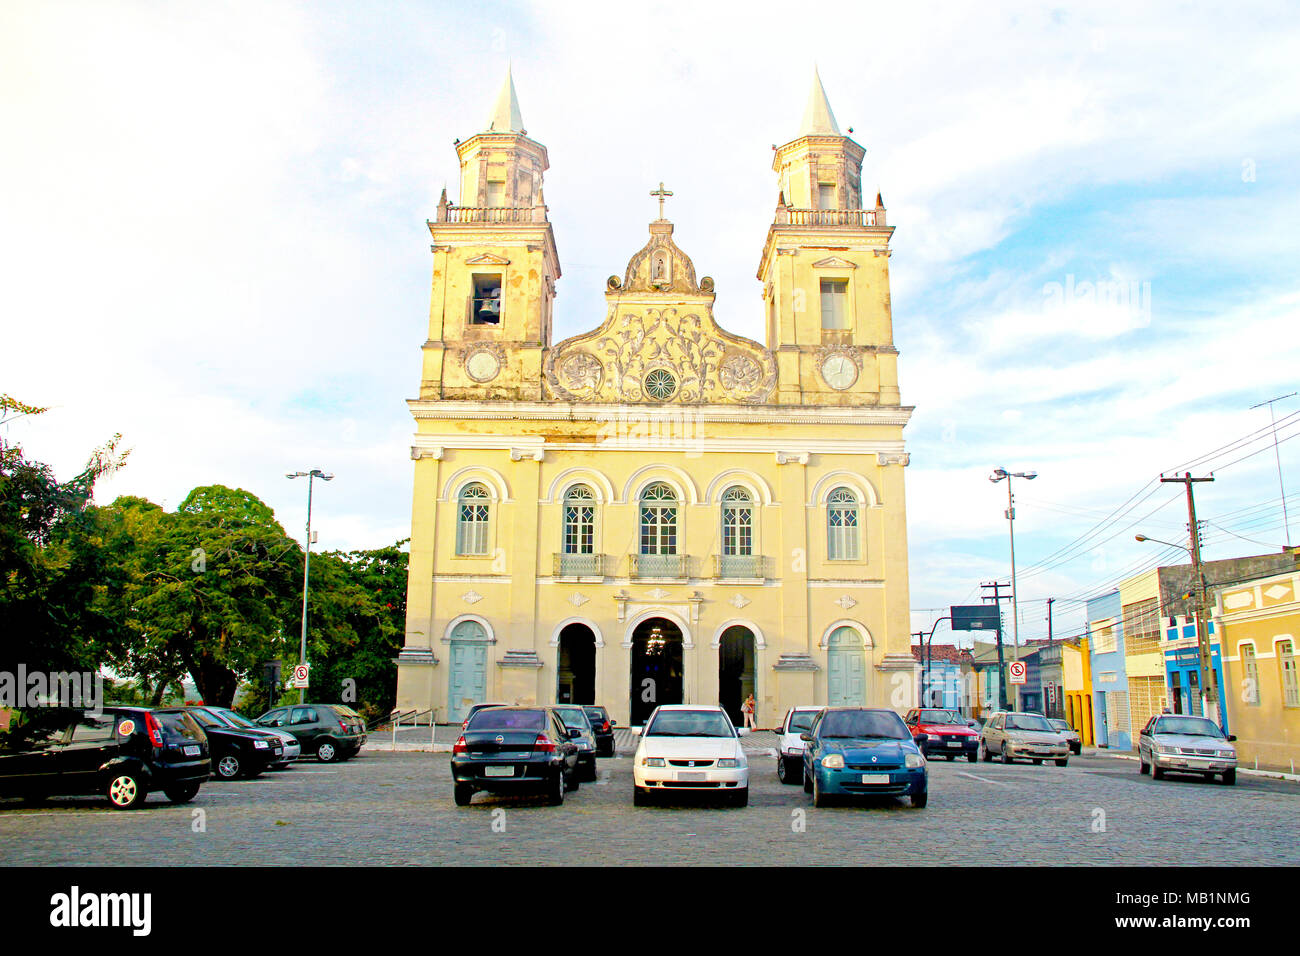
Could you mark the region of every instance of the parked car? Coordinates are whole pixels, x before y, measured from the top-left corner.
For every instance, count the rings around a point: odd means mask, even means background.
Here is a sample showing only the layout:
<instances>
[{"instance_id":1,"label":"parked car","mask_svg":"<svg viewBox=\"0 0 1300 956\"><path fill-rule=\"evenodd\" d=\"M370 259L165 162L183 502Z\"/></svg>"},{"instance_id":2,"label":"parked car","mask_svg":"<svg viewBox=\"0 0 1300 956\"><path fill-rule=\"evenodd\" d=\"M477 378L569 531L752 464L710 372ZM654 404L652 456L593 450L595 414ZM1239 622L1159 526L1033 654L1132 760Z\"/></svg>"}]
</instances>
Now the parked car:
<instances>
[{"instance_id":1,"label":"parked car","mask_svg":"<svg viewBox=\"0 0 1300 956\"><path fill-rule=\"evenodd\" d=\"M599 705L583 705L594 732L597 746L596 753L597 757L613 757L615 753L615 745L614 728L617 722L609 718L606 708Z\"/></svg>"},{"instance_id":2,"label":"parked car","mask_svg":"<svg viewBox=\"0 0 1300 956\"><path fill-rule=\"evenodd\" d=\"M920 750L928 759L941 756L950 761L960 756L965 756L969 762L976 762L980 735L969 727L964 718L952 710L933 708L913 708L905 715L904 720Z\"/></svg>"},{"instance_id":3,"label":"parked car","mask_svg":"<svg viewBox=\"0 0 1300 956\"><path fill-rule=\"evenodd\" d=\"M568 729L581 731L578 735L570 737L578 748L577 779L584 782L597 780L596 755L596 741L594 733L584 708L579 705L555 705L555 709Z\"/></svg>"},{"instance_id":4,"label":"parked car","mask_svg":"<svg viewBox=\"0 0 1300 956\"><path fill-rule=\"evenodd\" d=\"M913 807L924 808L928 801L928 776L926 759L903 720L892 709L878 708L831 707L820 711L808 732L804 733L803 776L805 792L812 793L814 807L825 807L831 798L875 795L908 796Z\"/></svg>"},{"instance_id":5,"label":"parked car","mask_svg":"<svg viewBox=\"0 0 1300 956\"><path fill-rule=\"evenodd\" d=\"M280 759L272 762L267 769L278 770L286 768L289 764L298 759L301 753L301 746L296 737L286 731L277 728L261 727L246 717L231 709L204 705L199 705L189 709L202 710L229 726L239 729L253 730L275 735L280 739L283 749Z\"/></svg>"},{"instance_id":6,"label":"parked car","mask_svg":"<svg viewBox=\"0 0 1300 956\"><path fill-rule=\"evenodd\" d=\"M222 780L241 778L251 779L260 775L273 763L283 759L283 745L277 735L263 730L248 730L231 727L203 709L194 707L178 707L156 710L155 713L184 713L193 718L203 729L208 739L213 777Z\"/></svg>"},{"instance_id":7,"label":"parked car","mask_svg":"<svg viewBox=\"0 0 1300 956\"><path fill-rule=\"evenodd\" d=\"M478 703L471 705L462 723L462 731L467 728L471 717L480 710L487 708L509 706L503 703Z\"/></svg>"},{"instance_id":8,"label":"parked car","mask_svg":"<svg viewBox=\"0 0 1300 956\"><path fill-rule=\"evenodd\" d=\"M803 762L804 743L799 736L808 731L822 707L814 706L796 706L787 711L781 723L775 730L778 736L777 751L777 777L784 784L799 784L803 778L802 770Z\"/></svg>"},{"instance_id":9,"label":"parked car","mask_svg":"<svg viewBox=\"0 0 1300 956\"><path fill-rule=\"evenodd\" d=\"M285 730L299 741L303 753L312 754L325 763L350 759L360 751L367 739L364 723L358 714L348 706L339 704L304 704L276 708L258 718L256 722L260 727Z\"/></svg>"},{"instance_id":10,"label":"parked car","mask_svg":"<svg viewBox=\"0 0 1300 956\"><path fill-rule=\"evenodd\" d=\"M209 744L203 729L187 714L155 713L147 708L109 706L98 712L64 708L31 708L14 712L7 730L0 732L0 795L39 800L49 796L104 794L115 809L130 810L141 805L150 792L161 791L174 803L190 802L210 775Z\"/></svg>"},{"instance_id":11,"label":"parked car","mask_svg":"<svg viewBox=\"0 0 1300 956\"><path fill-rule=\"evenodd\" d=\"M991 761L995 753L1000 755L1003 763L1011 763L1016 759L1030 760L1038 766L1046 759L1053 759L1058 766L1068 766L1069 748L1064 737L1056 731L1042 714L1000 711L990 716L979 736L979 751L982 761Z\"/></svg>"},{"instance_id":12,"label":"parked car","mask_svg":"<svg viewBox=\"0 0 1300 956\"><path fill-rule=\"evenodd\" d=\"M1073 755L1081 755L1082 743L1079 733L1071 727L1066 720L1058 718L1048 718L1049 724L1065 738L1070 751Z\"/></svg>"},{"instance_id":13,"label":"parked car","mask_svg":"<svg viewBox=\"0 0 1300 956\"><path fill-rule=\"evenodd\" d=\"M1232 743L1236 735L1225 735L1218 725L1205 717L1166 715L1152 717L1138 737L1139 771L1144 774L1149 773L1158 781L1169 771L1201 774L1211 779L1220 774L1223 784L1234 785L1236 777L1237 755Z\"/></svg>"},{"instance_id":14,"label":"parked car","mask_svg":"<svg viewBox=\"0 0 1300 956\"><path fill-rule=\"evenodd\" d=\"M467 806L475 793L480 791L498 794L544 793L552 805L562 805L565 793L579 789L577 774L578 748L560 716L553 708L545 706L502 706L484 708L474 714L453 747L451 759L455 804Z\"/></svg>"},{"instance_id":15,"label":"parked car","mask_svg":"<svg viewBox=\"0 0 1300 956\"><path fill-rule=\"evenodd\" d=\"M745 729L737 730L725 710L718 705L659 705L639 731L640 739L634 757L633 771L634 779L633 804L641 807L654 795L672 792L711 793L726 797L736 806L746 806L748 802L748 764L739 739L749 732Z\"/></svg>"}]
</instances>

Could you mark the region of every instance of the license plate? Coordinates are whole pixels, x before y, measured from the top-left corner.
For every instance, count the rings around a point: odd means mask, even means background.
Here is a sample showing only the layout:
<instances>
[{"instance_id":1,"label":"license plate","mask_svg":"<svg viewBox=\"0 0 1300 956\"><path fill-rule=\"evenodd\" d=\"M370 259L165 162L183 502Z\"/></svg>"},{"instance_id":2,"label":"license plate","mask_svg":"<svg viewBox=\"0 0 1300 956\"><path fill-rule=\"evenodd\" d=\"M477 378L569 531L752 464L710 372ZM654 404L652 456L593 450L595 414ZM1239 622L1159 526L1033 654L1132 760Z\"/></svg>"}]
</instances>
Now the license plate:
<instances>
[{"instance_id":1,"label":"license plate","mask_svg":"<svg viewBox=\"0 0 1300 956\"><path fill-rule=\"evenodd\" d=\"M514 776L514 767L510 766L489 766L484 768L484 775L491 777L510 777Z\"/></svg>"},{"instance_id":2,"label":"license plate","mask_svg":"<svg viewBox=\"0 0 1300 956\"><path fill-rule=\"evenodd\" d=\"M862 784L889 784L891 780L890 774L863 774L861 780Z\"/></svg>"},{"instance_id":3,"label":"license plate","mask_svg":"<svg viewBox=\"0 0 1300 956\"><path fill-rule=\"evenodd\" d=\"M198 756L201 752L201 747L197 745L188 745L183 747L183 753L187 756Z\"/></svg>"},{"instance_id":4,"label":"license plate","mask_svg":"<svg viewBox=\"0 0 1300 956\"><path fill-rule=\"evenodd\" d=\"M956 747L958 748L962 746L961 742L957 741L949 741L947 744L948 747Z\"/></svg>"},{"instance_id":5,"label":"license plate","mask_svg":"<svg viewBox=\"0 0 1300 956\"><path fill-rule=\"evenodd\" d=\"M679 772L677 776L677 780L683 782L690 782L692 781L701 782L706 780L706 774L702 772Z\"/></svg>"}]
</instances>

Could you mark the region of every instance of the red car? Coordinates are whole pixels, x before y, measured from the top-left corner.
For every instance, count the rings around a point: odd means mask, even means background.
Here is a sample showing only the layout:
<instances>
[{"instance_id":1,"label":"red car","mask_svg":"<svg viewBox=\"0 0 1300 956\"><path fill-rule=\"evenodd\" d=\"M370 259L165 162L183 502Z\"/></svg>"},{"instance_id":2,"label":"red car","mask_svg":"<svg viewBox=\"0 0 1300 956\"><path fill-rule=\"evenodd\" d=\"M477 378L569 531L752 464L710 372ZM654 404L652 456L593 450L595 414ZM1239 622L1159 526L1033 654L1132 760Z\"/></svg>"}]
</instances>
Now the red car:
<instances>
[{"instance_id":1,"label":"red car","mask_svg":"<svg viewBox=\"0 0 1300 956\"><path fill-rule=\"evenodd\" d=\"M956 711L937 708L913 708L907 712L904 720L913 735L913 739L927 759L934 759L941 756L951 761L959 756L965 756L970 763L978 759L978 735Z\"/></svg>"}]
</instances>

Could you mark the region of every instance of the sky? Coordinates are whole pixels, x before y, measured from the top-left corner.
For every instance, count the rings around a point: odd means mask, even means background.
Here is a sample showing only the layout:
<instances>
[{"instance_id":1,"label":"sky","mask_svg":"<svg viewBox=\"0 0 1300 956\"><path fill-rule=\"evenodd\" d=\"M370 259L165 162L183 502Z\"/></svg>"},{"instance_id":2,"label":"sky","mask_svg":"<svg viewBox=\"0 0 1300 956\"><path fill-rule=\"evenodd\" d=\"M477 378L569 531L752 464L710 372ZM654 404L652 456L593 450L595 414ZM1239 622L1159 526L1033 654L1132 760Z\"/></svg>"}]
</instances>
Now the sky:
<instances>
[{"instance_id":1,"label":"sky","mask_svg":"<svg viewBox=\"0 0 1300 956\"><path fill-rule=\"evenodd\" d=\"M545 193L562 263L554 339L593 329L604 317L604 277L622 272L658 208L647 192L663 180L678 243L717 284L716 318L733 333L763 337L757 266L777 195L770 148L795 137L816 66L840 126L865 147L863 193L881 191L889 211L893 316L904 403L917 408L906 433L912 629L928 629L952 604L977 603L980 582L1010 577L1006 484L987 481L993 467L1039 475L1014 481L1020 636L1042 637L1049 597L1057 636L1082 630L1084 597L1110 590L1126 573L1185 558L1177 548L1133 541L1135 534L1187 544L1183 489L1157 480L1176 468L1216 478L1195 488L1207 558L1269 552L1285 543L1279 457L1294 543L1300 542L1300 397L1277 401L1277 459L1263 401L1300 390L1300 12L1289 3L849 4L835 12L835 27L781 4L435 3L9 2L0 7L0 391L52 410L8 424L4 435L70 478L95 446L121 431L130 463L96 489L99 502L132 493L174 508L192 487L220 482L256 493L301 541L306 490L284 473L320 467L338 476L314 497L313 522L323 549L375 548L409 536L411 481L409 398L416 393L429 304L429 232L441 188L457 195L455 140L482 130L509 64L527 130L550 151Z\"/></svg>"}]
</instances>

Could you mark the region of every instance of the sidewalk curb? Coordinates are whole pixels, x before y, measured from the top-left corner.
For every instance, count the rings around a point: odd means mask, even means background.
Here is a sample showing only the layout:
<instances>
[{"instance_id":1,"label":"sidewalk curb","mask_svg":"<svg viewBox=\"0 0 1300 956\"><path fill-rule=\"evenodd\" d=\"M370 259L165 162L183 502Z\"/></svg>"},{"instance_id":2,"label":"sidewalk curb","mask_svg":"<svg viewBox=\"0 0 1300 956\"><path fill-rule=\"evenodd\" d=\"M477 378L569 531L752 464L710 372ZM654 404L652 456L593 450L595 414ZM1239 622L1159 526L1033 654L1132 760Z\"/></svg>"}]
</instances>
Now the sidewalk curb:
<instances>
[{"instance_id":1,"label":"sidewalk curb","mask_svg":"<svg viewBox=\"0 0 1300 956\"><path fill-rule=\"evenodd\" d=\"M1237 774L1296 782L1300 782L1300 774L1292 774L1280 771L1257 770L1248 768L1244 768L1239 765L1237 769ZM1139 759L1137 755L1125 753L1116 753L1102 754L1098 753L1094 756L1106 756L1121 760L1135 761Z\"/></svg>"}]
</instances>

